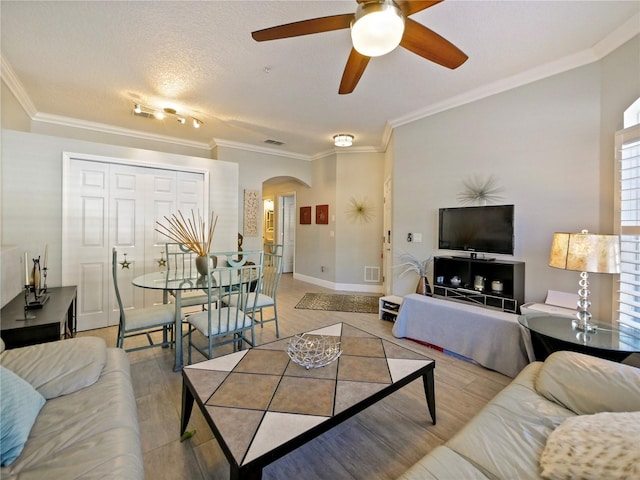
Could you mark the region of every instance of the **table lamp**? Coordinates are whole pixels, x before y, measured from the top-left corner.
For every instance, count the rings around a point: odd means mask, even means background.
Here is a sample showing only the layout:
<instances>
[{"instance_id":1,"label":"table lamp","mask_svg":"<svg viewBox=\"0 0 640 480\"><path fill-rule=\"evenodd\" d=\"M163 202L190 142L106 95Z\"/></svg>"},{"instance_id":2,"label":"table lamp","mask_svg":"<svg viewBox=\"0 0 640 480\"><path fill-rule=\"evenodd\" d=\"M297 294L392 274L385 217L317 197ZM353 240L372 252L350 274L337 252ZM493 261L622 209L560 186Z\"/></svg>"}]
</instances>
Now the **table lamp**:
<instances>
[{"instance_id":1,"label":"table lamp","mask_svg":"<svg viewBox=\"0 0 640 480\"><path fill-rule=\"evenodd\" d=\"M620 252L619 237L615 235L607 235L593 234L584 229L581 233L554 233L548 266L581 272L578 293L579 297L576 318L572 323L574 329L586 332L594 332L598 329L591 321L589 290L588 273L620 273Z\"/></svg>"}]
</instances>

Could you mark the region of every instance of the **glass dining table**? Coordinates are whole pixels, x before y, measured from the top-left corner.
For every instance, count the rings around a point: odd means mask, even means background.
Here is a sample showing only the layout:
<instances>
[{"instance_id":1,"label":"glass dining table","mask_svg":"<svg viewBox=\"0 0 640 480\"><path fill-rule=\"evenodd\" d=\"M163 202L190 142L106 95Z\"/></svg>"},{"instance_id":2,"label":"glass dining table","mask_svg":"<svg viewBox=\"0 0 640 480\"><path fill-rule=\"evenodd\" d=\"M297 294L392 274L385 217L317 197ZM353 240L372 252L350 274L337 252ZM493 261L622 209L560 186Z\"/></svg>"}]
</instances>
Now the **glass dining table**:
<instances>
[{"instance_id":1,"label":"glass dining table","mask_svg":"<svg viewBox=\"0 0 640 480\"><path fill-rule=\"evenodd\" d=\"M132 282L134 286L142 288L163 291L163 298L165 303L168 303L168 298L169 292L173 292L175 300L175 333L176 337L174 371L180 371L183 366L183 345L181 340L182 324L182 293L186 291L201 289L206 293L207 291L207 275L200 276L196 273L193 277L186 276L182 271L174 270L167 270L158 272L148 273L135 278ZM215 272L212 278L217 279ZM256 280L252 278L252 283Z\"/></svg>"}]
</instances>

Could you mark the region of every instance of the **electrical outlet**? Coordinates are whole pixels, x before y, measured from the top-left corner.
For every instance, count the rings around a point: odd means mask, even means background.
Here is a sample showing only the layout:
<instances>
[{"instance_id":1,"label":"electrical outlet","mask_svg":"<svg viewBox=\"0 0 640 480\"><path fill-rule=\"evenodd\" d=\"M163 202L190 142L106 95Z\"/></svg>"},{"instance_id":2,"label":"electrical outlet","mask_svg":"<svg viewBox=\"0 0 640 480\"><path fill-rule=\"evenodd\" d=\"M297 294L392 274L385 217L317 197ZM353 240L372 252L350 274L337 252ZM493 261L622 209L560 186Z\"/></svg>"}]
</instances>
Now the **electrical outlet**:
<instances>
[{"instance_id":1,"label":"electrical outlet","mask_svg":"<svg viewBox=\"0 0 640 480\"><path fill-rule=\"evenodd\" d=\"M412 233L408 233L407 236L407 242L413 242L413 235Z\"/></svg>"}]
</instances>

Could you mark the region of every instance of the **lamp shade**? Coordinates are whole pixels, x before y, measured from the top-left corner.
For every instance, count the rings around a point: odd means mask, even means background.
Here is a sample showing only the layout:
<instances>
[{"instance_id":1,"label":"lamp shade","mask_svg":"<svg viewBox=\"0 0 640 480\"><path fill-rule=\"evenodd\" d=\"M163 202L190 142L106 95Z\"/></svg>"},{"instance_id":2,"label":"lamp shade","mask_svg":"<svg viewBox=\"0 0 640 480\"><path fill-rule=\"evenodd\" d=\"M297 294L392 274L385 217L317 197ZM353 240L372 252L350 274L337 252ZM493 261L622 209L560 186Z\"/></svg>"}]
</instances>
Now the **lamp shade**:
<instances>
[{"instance_id":1,"label":"lamp shade","mask_svg":"<svg viewBox=\"0 0 640 480\"><path fill-rule=\"evenodd\" d=\"M402 13L392 0L386 0L378 2L360 2L351 26L351 34L353 46L360 54L371 57L380 56L390 52L398 46L404 33L404 18Z\"/></svg>"},{"instance_id":2,"label":"lamp shade","mask_svg":"<svg viewBox=\"0 0 640 480\"><path fill-rule=\"evenodd\" d=\"M594 234L584 231L580 233L554 233L549 260L549 266L556 268L583 272L600 273L620 273L620 250L619 237L615 235L606 235Z\"/></svg>"}]
</instances>

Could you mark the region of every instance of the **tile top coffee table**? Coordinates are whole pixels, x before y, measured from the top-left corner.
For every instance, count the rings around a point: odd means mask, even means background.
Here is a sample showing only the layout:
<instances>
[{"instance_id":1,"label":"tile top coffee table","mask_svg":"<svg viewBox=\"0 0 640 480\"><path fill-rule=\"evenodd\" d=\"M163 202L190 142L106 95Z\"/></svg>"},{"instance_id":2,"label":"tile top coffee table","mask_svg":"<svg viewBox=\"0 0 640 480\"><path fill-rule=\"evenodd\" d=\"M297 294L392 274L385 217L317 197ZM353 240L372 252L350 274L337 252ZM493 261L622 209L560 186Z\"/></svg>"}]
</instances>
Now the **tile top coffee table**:
<instances>
[{"instance_id":1,"label":"tile top coffee table","mask_svg":"<svg viewBox=\"0 0 640 480\"><path fill-rule=\"evenodd\" d=\"M181 425L181 435L186 429L194 402L196 401L230 463L232 479L261 479L262 468L416 379L422 376L431 420L436 424L434 385L435 361L345 323L339 323L306 333L339 337L343 354L335 361L324 367L307 369L291 361L286 351L290 339L287 338L185 367L183 371L183 399Z\"/></svg>"}]
</instances>

